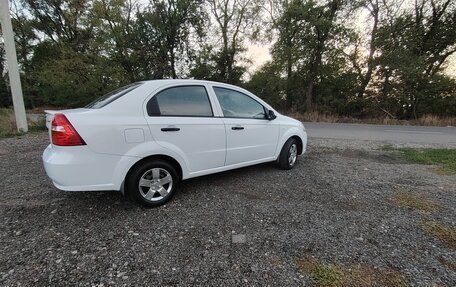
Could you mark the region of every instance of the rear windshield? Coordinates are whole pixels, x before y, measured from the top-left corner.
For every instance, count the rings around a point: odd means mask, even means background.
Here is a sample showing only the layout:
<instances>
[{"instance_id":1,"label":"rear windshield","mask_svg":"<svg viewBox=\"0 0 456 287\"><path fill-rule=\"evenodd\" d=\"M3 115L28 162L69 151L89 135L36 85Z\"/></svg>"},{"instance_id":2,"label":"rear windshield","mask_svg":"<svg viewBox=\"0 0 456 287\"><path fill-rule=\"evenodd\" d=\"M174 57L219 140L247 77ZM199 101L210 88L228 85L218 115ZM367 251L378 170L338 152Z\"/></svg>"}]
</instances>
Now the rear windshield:
<instances>
[{"instance_id":1,"label":"rear windshield","mask_svg":"<svg viewBox=\"0 0 456 287\"><path fill-rule=\"evenodd\" d=\"M85 108L90 108L94 109L101 108L105 106L126 94L143 84L139 82L140 83L133 83L110 92L102 96L85 106Z\"/></svg>"}]
</instances>

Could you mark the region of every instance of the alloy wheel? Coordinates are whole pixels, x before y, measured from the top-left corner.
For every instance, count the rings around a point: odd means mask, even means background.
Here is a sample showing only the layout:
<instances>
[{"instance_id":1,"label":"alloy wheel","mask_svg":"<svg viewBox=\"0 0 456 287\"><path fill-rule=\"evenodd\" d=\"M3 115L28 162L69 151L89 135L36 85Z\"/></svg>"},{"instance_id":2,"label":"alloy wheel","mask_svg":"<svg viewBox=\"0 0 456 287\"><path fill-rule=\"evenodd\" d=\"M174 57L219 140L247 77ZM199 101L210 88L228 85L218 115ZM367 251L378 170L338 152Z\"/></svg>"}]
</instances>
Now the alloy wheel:
<instances>
[{"instance_id":1,"label":"alloy wheel","mask_svg":"<svg viewBox=\"0 0 456 287\"><path fill-rule=\"evenodd\" d=\"M141 195L143 198L149 201L157 201L161 200L167 196L171 192L173 185L173 179L170 173L166 169L160 168L153 168L146 171L140 178L138 187Z\"/></svg>"},{"instance_id":2,"label":"alloy wheel","mask_svg":"<svg viewBox=\"0 0 456 287\"><path fill-rule=\"evenodd\" d=\"M290 147L289 152L288 162L290 166L293 166L295 164L297 157L297 145L293 143Z\"/></svg>"}]
</instances>

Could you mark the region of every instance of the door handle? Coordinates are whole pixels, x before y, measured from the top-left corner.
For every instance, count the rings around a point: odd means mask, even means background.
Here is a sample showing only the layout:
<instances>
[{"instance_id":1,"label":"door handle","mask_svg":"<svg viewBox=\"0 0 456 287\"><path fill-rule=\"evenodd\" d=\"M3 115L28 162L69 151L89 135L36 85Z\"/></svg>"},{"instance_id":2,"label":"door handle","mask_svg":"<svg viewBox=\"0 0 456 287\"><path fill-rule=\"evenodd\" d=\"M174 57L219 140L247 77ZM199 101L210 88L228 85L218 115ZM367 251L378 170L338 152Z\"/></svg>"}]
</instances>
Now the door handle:
<instances>
[{"instance_id":1,"label":"door handle","mask_svg":"<svg viewBox=\"0 0 456 287\"><path fill-rule=\"evenodd\" d=\"M172 127L168 127L170 128L161 128L161 131L165 132L169 132L180 131L180 128Z\"/></svg>"},{"instance_id":2,"label":"door handle","mask_svg":"<svg viewBox=\"0 0 456 287\"><path fill-rule=\"evenodd\" d=\"M245 128L241 126L235 126L231 128L233 129L231 130L242 130Z\"/></svg>"}]
</instances>

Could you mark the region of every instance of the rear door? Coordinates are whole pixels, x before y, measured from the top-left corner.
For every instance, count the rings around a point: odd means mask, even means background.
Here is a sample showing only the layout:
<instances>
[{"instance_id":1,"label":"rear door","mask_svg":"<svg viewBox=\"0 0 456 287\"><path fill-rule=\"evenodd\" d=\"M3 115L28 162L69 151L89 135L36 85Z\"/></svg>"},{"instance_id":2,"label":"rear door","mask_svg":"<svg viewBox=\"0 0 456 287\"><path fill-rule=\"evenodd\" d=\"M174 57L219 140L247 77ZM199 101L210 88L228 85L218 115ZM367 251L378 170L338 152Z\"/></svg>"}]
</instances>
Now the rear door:
<instances>
[{"instance_id":1,"label":"rear door","mask_svg":"<svg viewBox=\"0 0 456 287\"><path fill-rule=\"evenodd\" d=\"M271 159L274 155L279 137L279 125L278 121L270 120L266 119L266 109L263 105L253 98L246 94L236 90L227 88L214 86L213 89L223 112L223 122L225 123L227 143L226 165L229 165L267 159Z\"/></svg>"},{"instance_id":2,"label":"rear door","mask_svg":"<svg viewBox=\"0 0 456 287\"><path fill-rule=\"evenodd\" d=\"M156 93L147 103L147 112L146 119L153 137L156 142L164 147L177 152L185 158L190 172L195 172L224 166L226 149L225 132L225 128L222 119L214 116L210 99L204 85L183 85L181 86L174 86L165 88Z\"/></svg>"}]
</instances>

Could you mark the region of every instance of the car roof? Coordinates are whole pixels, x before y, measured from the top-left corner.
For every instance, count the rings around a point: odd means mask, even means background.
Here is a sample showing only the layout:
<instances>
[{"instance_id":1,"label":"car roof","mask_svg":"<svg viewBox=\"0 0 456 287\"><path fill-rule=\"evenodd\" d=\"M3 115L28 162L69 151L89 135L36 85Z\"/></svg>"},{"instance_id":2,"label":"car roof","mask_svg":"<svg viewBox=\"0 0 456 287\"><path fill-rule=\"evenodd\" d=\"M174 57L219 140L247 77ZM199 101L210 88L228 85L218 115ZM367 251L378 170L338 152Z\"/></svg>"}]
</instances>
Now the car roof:
<instances>
[{"instance_id":1,"label":"car roof","mask_svg":"<svg viewBox=\"0 0 456 287\"><path fill-rule=\"evenodd\" d=\"M211 81L207 80L189 79L155 79L153 80L148 80L140 81L141 83L154 84L162 85L173 84L205 84L229 86L234 88L241 89L243 89L241 87L221 82Z\"/></svg>"}]
</instances>

